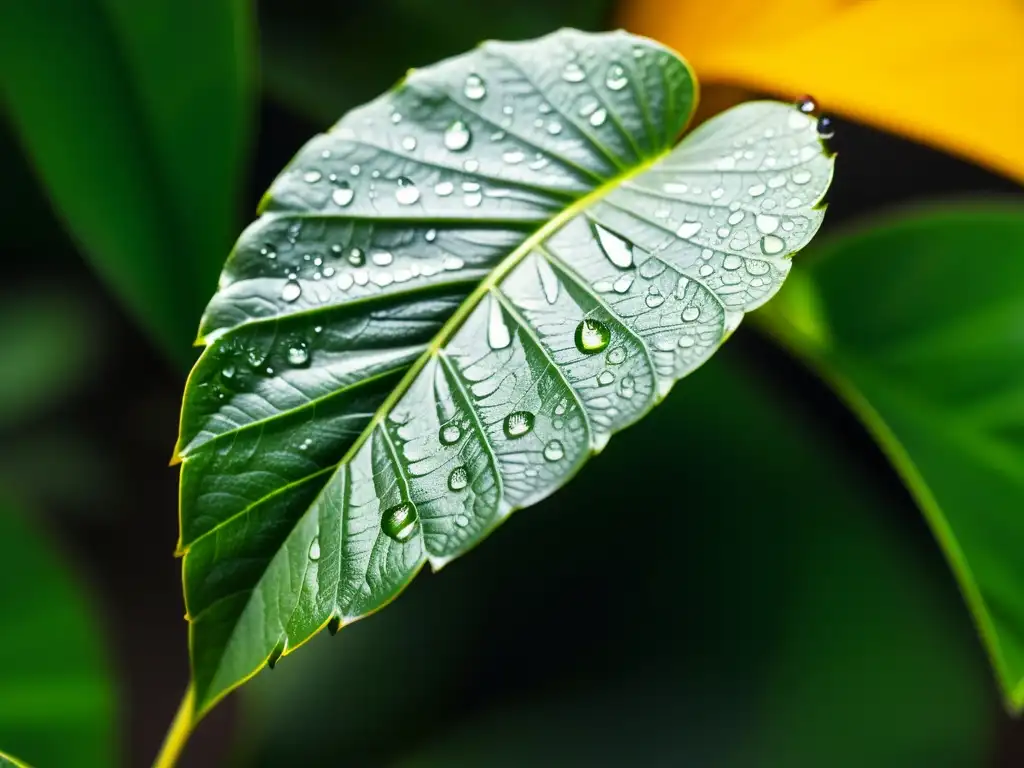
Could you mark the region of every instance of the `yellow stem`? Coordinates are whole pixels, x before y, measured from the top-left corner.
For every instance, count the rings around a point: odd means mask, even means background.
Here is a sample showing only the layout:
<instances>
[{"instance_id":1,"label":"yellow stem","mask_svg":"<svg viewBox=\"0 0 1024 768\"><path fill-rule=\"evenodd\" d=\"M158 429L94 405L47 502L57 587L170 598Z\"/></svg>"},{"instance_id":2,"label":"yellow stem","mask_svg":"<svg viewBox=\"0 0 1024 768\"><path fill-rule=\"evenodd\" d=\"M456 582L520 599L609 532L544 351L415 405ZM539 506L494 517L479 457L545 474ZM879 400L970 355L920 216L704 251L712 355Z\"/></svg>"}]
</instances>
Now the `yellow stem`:
<instances>
[{"instance_id":1,"label":"yellow stem","mask_svg":"<svg viewBox=\"0 0 1024 768\"><path fill-rule=\"evenodd\" d=\"M174 768L191 733L193 725L194 697L194 688L190 682L159 753L152 768Z\"/></svg>"}]
</instances>

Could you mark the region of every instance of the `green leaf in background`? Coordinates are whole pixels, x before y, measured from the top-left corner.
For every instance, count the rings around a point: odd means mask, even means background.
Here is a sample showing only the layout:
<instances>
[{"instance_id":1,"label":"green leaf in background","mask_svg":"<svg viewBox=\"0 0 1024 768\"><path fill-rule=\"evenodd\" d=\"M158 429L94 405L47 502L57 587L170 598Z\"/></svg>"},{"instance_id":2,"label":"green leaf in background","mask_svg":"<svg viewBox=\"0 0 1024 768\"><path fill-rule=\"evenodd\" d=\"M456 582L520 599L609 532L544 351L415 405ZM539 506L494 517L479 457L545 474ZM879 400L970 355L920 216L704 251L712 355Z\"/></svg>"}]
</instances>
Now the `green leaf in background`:
<instances>
[{"instance_id":1,"label":"green leaf in background","mask_svg":"<svg viewBox=\"0 0 1024 768\"><path fill-rule=\"evenodd\" d=\"M729 768L890 768L983 766L996 738L991 717L998 703L982 652L942 561L900 522L915 522L911 506L875 483L872 472L822 427L821 415L771 377L771 360L755 367L743 360L744 344L730 344L647 420L620 435L557 496L539 504L535 514L516 516L480 557L463 558L440 576L418 580L392 609L337 636L311 641L308 650L247 686L243 744L253 766L324 765L340 753L353 765L466 766L580 766L637 764ZM657 509L654 527L641 525Z\"/></svg>"},{"instance_id":2,"label":"green leaf in background","mask_svg":"<svg viewBox=\"0 0 1024 768\"><path fill-rule=\"evenodd\" d=\"M54 204L94 266L177 361L189 362L192 319L201 309L234 234L251 120L253 29L247 0L183 3L166 0L35 0L0 4L0 81L7 113Z\"/></svg>"},{"instance_id":3,"label":"green leaf in background","mask_svg":"<svg viewBox=\"0 0 1024 768\"><path fill-rule=\"evenodd\" d=\"M34 765L89 768L116 765L115 716L115 693L96 618L74 575L46 543L9 504L0 502L0 624L0 644L7 660L0 668L0 746Z\"/></svg>"},{"instance_id":4,"label":"green leaf in background","mask_svg":"<svg viewBox=\"0 0 1024 768\"><path fill-rule=\"evenodd\" d=\"M25 764L9 755L0 753L0 768L30 768Z\"/></svg>"},{"instance_id":5,"label":"green leaf in background","mask_svg":"<svg viewBox=\"0 0 1024 768\"><path fill-rule=\"evenodd\" d=\"M985 641L1011 709L1024 707L1024 488L1024 207L994 205L949 207L903 215L822 245L763 316L766 326L835 388L871 431L916 498L948 558Z\"/></svg>"},{"instance_id":6,"label":"green leaf in background","mask_svg":"<svg viewBox=\"0 0 1024 768\"><path fill-rule=\"evenodd\" d=\"M259 4L263 74L266 88L273 97L322 123L333 122L339 114L370 99L397 81L410 65L423 65L463 51L485 40L499 35L505 39L528 39L562 27L596 30L604 29L614 3L610 0L523 0L489 5L484 11L478 0L381 0L324 4L313 14L297 14L289 0L265 0Z\"/></svg>"},{"instance_id":7,"label":"green leaf in background","mask_svg":"<svg viewBox=\"0 0 1024 768\"><path fill-rule=\"evenodd\" d=\"M273 185L226 266L200 329L207 346L187 385L177 454L181 457L181 542L197 712L328 625L334 630L386 606L428 561L436 569L474 546L514 510L533 504L559 488L617 431L637 420L716 350L744 316L772 296L789 270L789 256L814 236L824 212L816 208L831 178L832 164L817 136L813 119L793 106L772 102L747 103L700 127L673 149L694 107L695 84L684 62L656 43L622 33L593 35L567 30L526 43L488 43L468 54L410 74L395 90L345 116L331 131L310 141Z\"/></svg>"},{"instance_id":8,"label":"green leaf in background","mask_svg":"<svg viewBox=\"0 0 1024 768\"><path fill-rule=\"evenodd\" d=\"M0 307L0 428L6 429L22 425L58 404L85 384L96 368L102 344L101 331L96 313L70 290L29 289L5 297Z\"/></svg>"}]
</instances>

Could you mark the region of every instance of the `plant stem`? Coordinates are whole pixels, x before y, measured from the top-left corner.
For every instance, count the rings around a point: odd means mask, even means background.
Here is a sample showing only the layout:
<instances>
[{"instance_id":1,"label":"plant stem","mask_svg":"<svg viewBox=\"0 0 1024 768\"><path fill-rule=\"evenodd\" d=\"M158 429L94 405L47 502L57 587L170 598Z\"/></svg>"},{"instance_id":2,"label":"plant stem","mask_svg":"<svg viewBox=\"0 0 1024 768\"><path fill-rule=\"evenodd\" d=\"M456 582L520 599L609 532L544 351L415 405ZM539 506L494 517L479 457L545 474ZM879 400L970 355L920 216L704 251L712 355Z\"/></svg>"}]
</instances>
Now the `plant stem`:
<instances>
[{"instance_id":1,"label":"plant stem","mask_svg":"<svg viewBox=\"0 0 1024 768\"><path fill-rule=\"evenodd\" d=\"M174 768L191 733L193 725L194 690L191 682L187 689L158 755L152 768Z\"/></svg>"}]
</instances>

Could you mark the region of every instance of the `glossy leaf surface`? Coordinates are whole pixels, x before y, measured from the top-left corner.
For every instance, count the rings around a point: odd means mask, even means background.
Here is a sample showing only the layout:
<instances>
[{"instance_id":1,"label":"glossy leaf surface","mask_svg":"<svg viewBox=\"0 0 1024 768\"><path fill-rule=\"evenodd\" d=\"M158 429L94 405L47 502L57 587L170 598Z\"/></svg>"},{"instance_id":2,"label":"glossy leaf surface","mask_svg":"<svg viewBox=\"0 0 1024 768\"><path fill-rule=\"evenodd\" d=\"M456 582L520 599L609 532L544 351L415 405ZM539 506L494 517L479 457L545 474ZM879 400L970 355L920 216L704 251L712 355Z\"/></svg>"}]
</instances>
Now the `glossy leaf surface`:
<instances>
[{"instance_id":1,"label":"glossy leaf surface","mask_svg":"<svg viewBox=\"0 0 1024 768\"><path fill-rule=\"evenodd\" d=\"M1024 515L1024 259L1024 207L1007 205L942 209L914 214L835 240L819 249L765 314L766 326L823 375L866 424L916 497L948 558L985 641L1011 708L1024 706Z\"/></svg>"},{"instance_id":2,"label":"glossy leaf surface","mask_svg":"<svg viewBox=\"0 0 1024 768\"><path fill-rule=\"evenodd\" d=\"M657 44L620 33L594 35L565 31L527 43L488 43L471 53L412 73L395 90L353 112L305 146L264 197L260 218L241 236L201 325L208 347L190 377L182 413L181 548L198 711L329 624L333 630L385 606L428 561L435 569L474 546L515 509L531 505L558 489L617 431L642 417L682 377L708 359L744 315L773 295L789 270L789 257L813 236L824 212L816 208L833 171L810 117L789 104L748 103L701 127L672 149L694 106L695 85L684 62Z\"/></svg>"},{"instance_id":3,"label":"glossy leaf surface","mask_svg":"<svg viewBox=\"0 0 1024 768\"><path fill-rule=\"evenodd\" d=\"M251 115L253 26L247 0L227 0L186 5L168 0L36 0L0 3L0 82L6 113L52 202L92 265L175 360L191 363L193 322L214 284L221 259L235 231Z\"/></svg>"},{"instance_id":4,"label":"glossy leaf surface","mask_svg":"<svg viewBox=\"0 0 1024 768\"><path fill-rule=\"evenodd\" d=\"M0 616L0 641L9 661L0 667L0 743L2 749L33 765L89 768L116 764L116 747L114 734L115 696L111 671L107 664L96 619L76 579L46 541L7 502L0 502Z\"/></svg>"}]
</instances>

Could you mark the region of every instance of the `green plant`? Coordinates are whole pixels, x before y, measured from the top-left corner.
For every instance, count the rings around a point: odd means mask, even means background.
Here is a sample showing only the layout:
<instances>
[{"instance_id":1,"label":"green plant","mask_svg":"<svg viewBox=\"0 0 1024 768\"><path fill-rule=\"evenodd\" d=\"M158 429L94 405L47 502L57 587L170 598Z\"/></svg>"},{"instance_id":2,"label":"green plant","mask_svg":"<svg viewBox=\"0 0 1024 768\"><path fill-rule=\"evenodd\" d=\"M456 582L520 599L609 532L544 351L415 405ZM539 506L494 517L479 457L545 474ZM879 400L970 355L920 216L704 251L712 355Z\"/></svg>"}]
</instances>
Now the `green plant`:
<instances>
[{"instance_id":1,"label":"green plant","mask_svg":"<svg viewBox=\"0 0 1024 768\"><path fill-rule=\"evenodd\" d=\"M488 43L476 51L409 74L393 91L344 117L330 132L309 142L272 186L260 205L261 218L240 237L200 327L205 349L188 382L176 455L182 461L180 541L194 683L183 705L184 730L232 689L327 627L332 632L388 604L427 561L435 570L475 545L513 510L533 504L561 486L616 432L643 416L680 379L706 360L749 312L773 295L789 271L789 257L815 234L832 168L807 106L755 101L725 113L674 145L695 107L696 83L682 59L650 41L620 33L593 35L564 30L531 43Z\"/></svg>"}]
</instances>

